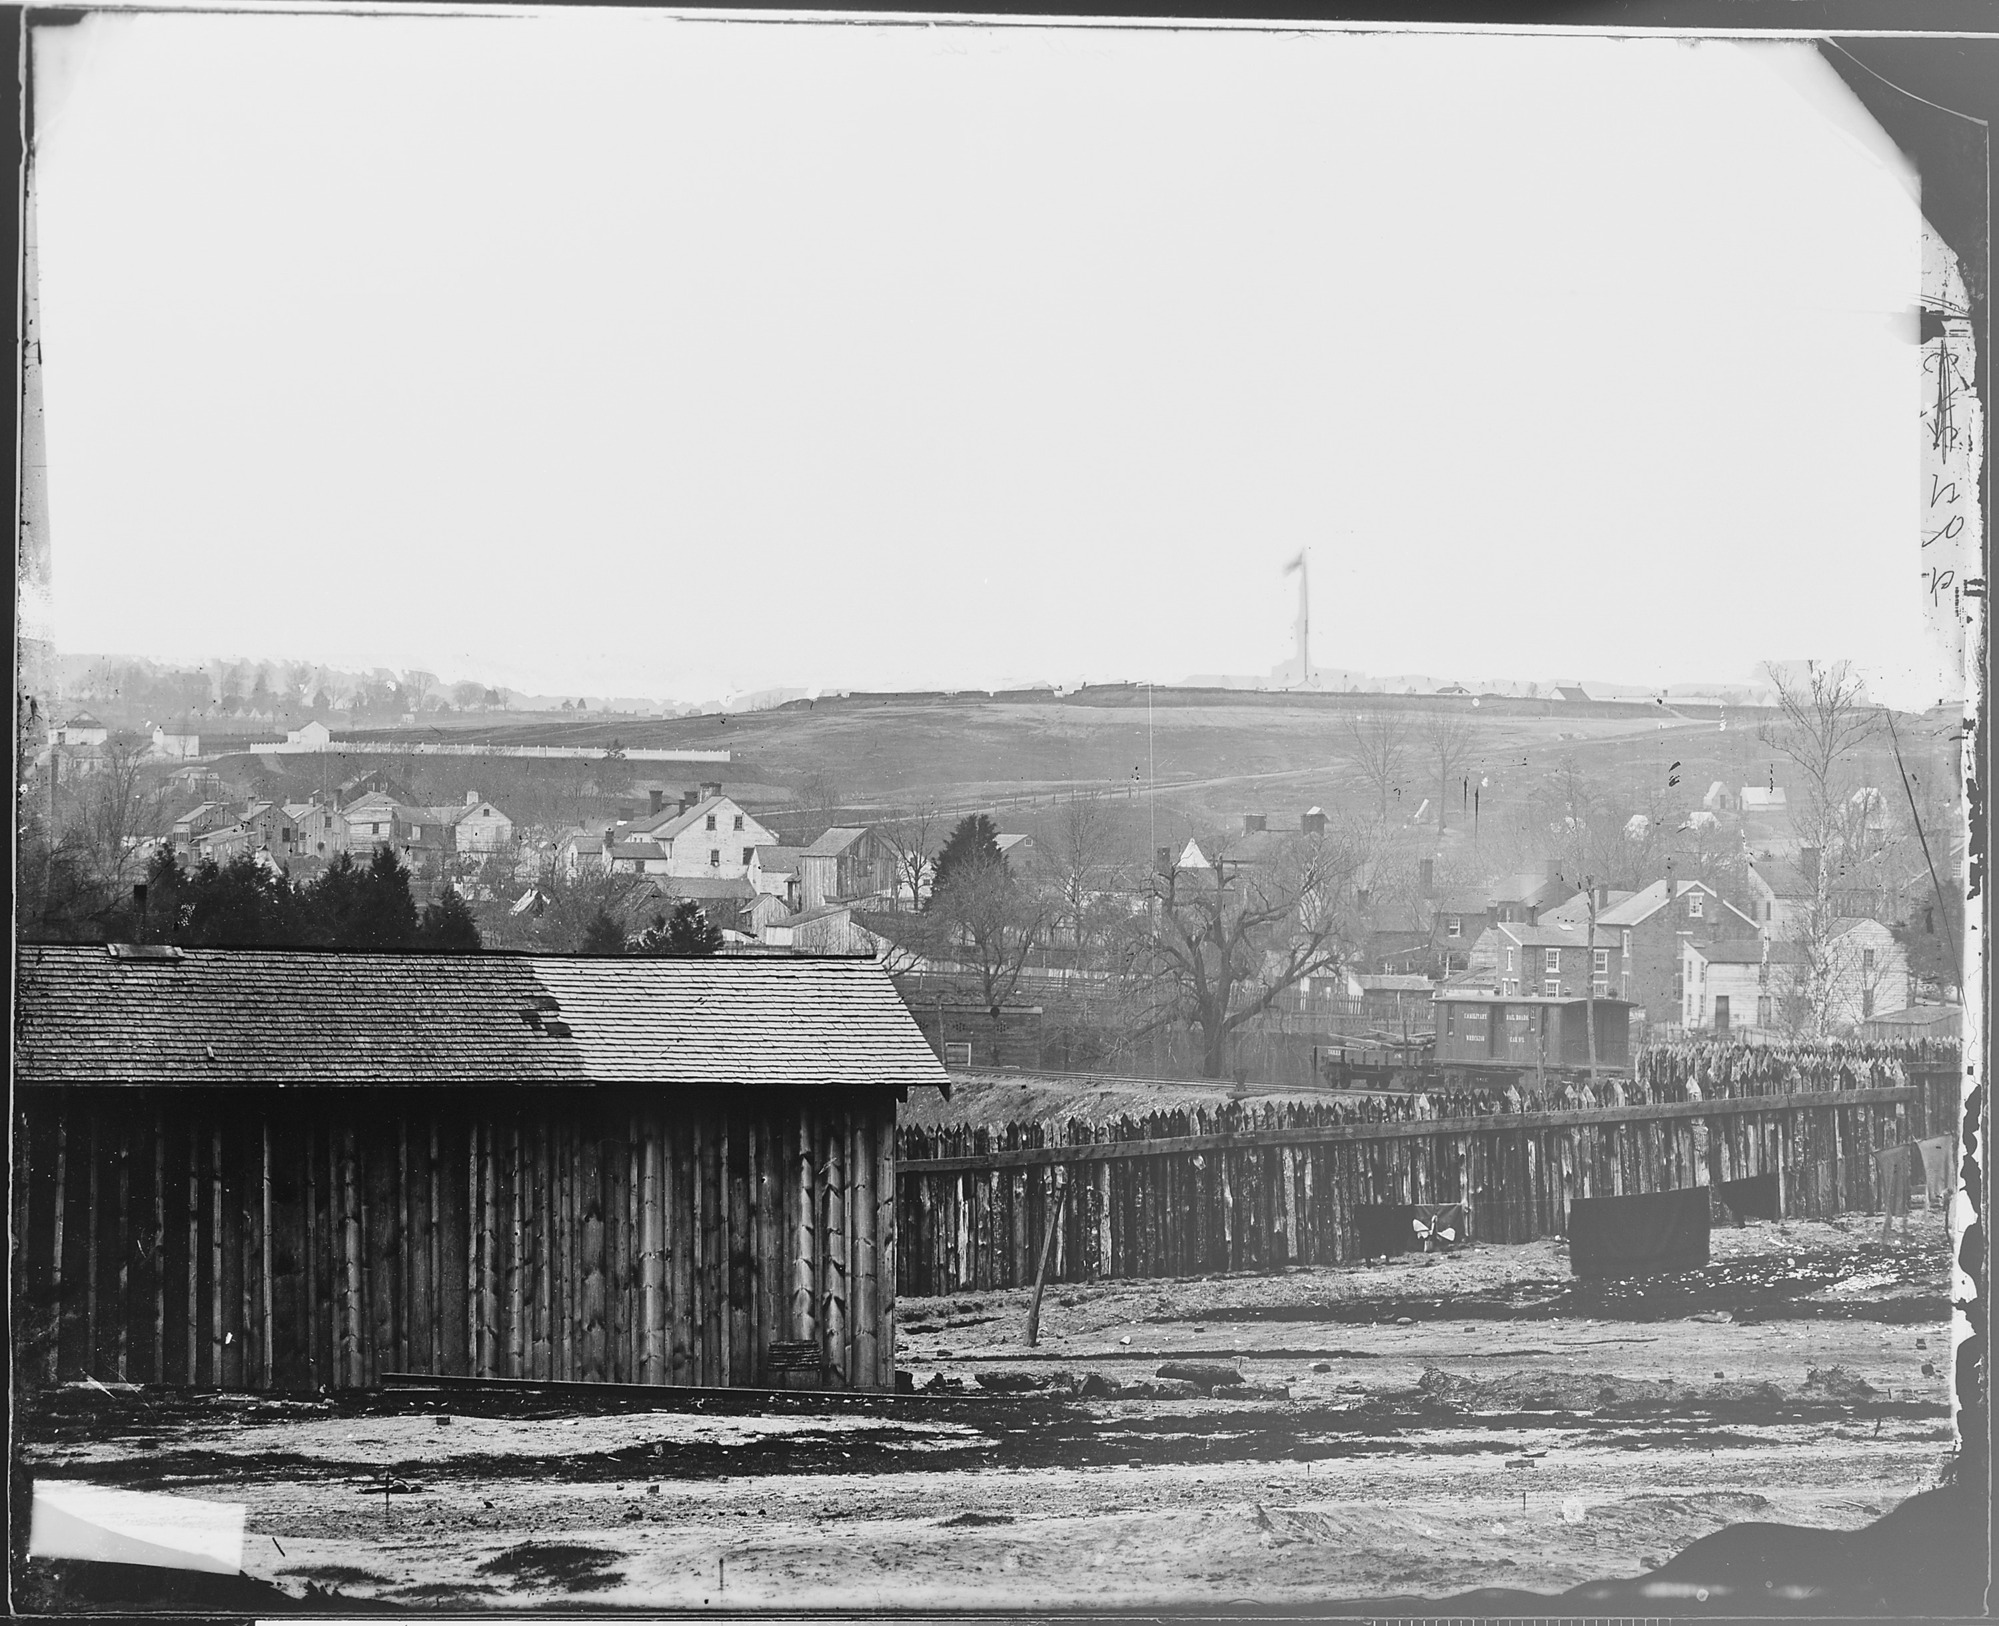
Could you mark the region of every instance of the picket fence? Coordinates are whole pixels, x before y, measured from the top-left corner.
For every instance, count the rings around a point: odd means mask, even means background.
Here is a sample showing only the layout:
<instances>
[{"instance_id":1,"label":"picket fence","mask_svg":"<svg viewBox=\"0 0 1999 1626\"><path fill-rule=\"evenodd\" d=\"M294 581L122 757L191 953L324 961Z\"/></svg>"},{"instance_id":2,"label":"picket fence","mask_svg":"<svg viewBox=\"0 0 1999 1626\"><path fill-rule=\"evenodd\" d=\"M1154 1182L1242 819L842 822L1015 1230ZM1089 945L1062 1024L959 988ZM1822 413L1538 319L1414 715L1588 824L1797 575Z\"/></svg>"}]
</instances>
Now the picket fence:
<instances>
[{"instance_id":1,"label":"picket fence","mask_svg":"<svg viewBox=\"0 0 1999 1626\"><path fill-rule=\"evenodd\" d=\"M1170 1111L1096 1124L1046 1122L898 1132L898 1294L907 1298L1032 1285L1052 1216L1060 1212L1046 1274L1055 1283L1119 1277L1182 1277L1284 1265L1342 1263L1359 1257L1357 1207L1380 1203L1467 1202L1476 1239L1510 1244L1563 1233L1572 1199L1670 1190L1775 1172L1784 1216L1808 1219L1879 1207L1873 1153L1886 1144L1956 1131L1956 1069L1908 1074L1908 1082L1839 1089L1448 1117L1360 1117L1350 1103L1293 1103Z\"/></svg>"}]
</instances>

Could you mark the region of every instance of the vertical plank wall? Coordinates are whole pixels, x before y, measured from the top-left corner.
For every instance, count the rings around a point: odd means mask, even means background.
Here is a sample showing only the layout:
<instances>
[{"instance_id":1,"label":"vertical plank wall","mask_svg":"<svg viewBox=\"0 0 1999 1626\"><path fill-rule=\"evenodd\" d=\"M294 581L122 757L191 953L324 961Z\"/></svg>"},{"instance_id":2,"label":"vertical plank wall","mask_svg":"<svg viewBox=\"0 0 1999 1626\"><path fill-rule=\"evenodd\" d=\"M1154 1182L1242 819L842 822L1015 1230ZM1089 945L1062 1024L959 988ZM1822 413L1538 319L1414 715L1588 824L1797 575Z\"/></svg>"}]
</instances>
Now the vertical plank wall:
<instances>
[{"instance_id":1,"label":"vertical plank wall","mask_svg":"<svg viewBox=\"0 0 1999 1626\"><path fill-rule=\"evenodd\" d=\"M773 1340L816 1343L831 1387L894 1386L894 1093L740 1091L664 1098L602 1092L162 1092L22 1089L16 1092L16 1348L50 1382L77 1378L287 1391L372 1385L386 1372L673 1384L764 1385Z\"/></svg>"}]
</instances>

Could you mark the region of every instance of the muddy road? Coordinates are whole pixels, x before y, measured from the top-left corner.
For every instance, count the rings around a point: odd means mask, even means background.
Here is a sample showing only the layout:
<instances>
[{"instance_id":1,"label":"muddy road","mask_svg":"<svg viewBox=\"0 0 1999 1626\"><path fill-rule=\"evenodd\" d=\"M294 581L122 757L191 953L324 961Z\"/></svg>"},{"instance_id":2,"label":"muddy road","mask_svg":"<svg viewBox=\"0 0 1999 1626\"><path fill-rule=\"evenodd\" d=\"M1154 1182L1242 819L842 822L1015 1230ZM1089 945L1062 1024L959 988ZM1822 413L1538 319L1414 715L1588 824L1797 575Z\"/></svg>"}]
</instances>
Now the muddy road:
<instances>
[{"instance_id":1,"label":"muddy road","mask_svg":"<svg viewBox=\"0 0 1999 1626\"><path fill-rule=\"evenodd\" d=\"M1496 1247L1361 1267L1050 1290L1037 1348L1025 1347L1026 1291L903 1303L900 1360L918 1393L895 1397L699 1397L645 1402L431 1391L284 1399L65 1389L22 1411L16 1479L55 1477L244 1503L246 1572L311 1607L505 1608L1146 1606L1454 1594L1492 1585L1553 1593L1592 1579L1644 1574L1696 1539L1742 1519L1856 1530L1934 1481L1950 1453L1945 1244L1939 1219L1887 1245L1859 1218L1717 1231L1707 1271L1614 1286L1574 1283L1557 1244ZM58 1610L84 1602L77 1573L16 1556L17 1604Z\"/></svg>"}]
</instances>

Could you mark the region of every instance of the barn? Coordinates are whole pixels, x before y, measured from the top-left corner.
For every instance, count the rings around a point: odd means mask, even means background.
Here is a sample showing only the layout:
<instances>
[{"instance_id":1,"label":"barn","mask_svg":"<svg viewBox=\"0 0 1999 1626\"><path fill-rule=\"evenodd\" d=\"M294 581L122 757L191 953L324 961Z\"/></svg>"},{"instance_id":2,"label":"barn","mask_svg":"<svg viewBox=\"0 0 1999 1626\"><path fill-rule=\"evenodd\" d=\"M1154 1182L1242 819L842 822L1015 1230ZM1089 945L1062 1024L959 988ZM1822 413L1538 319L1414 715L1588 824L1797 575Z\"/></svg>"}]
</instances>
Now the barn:
<instances>
[{"instance_id":1,"label":"barn","mask_svg":"<svg viewBox=\"0 0 1999 1626\"><path fill-rule=\"evenodd\" d=\"M387 1373L759 1387L798 1379L857 1390L894 1387L896 1104L947 1078L883 970L869 959L794 956L645 959L492 954L456 956L109 946L24 944L17 951L14 1124L15 1352L43 1377L284 1391L373 1386Z\"/></svg>"}]
</instances>

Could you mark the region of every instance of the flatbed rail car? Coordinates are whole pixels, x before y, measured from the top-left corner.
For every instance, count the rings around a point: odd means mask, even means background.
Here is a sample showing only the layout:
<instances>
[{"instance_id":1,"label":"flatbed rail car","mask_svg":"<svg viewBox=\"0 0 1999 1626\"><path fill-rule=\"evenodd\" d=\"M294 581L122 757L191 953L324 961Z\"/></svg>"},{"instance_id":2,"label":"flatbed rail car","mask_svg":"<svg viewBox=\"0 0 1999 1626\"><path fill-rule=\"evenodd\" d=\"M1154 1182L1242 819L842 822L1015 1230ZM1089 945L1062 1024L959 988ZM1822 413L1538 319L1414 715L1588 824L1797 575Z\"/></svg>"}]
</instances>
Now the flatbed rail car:
<instances>
[{"instance_id":1,"label":"flatbed rail car","mask_svg":"<svg viewBox=\"0 0 1999 1626\"><path fill-rule=\"evenodd\" d=\"M1314 1074L1322 1084L1339 1089L1410 1093L1433 1087L1436 1072L1433 1035L1425 1033L1402 1040L1364 1038L1340 1044L1314 1045Z\"/></svg>"},{"instance_id":2,"label":"flatbed rail car","mask_svg":"<svg viewBox=\"0 0 1999 1626\"><path fill-rule=\"evenodd\" d=\"M1448 1087L1557 1076L1586 1076L1593 1062L1598 1073L1631 1076L1630 1003L1615 998L1504 994L1481 988L1444 989L1433 996L1437 1017L1433 1067ZM1592 1005L1595 1018L1595 1055L1591 1055L1589 1024Z\"/></svg>"}]
</instances>

